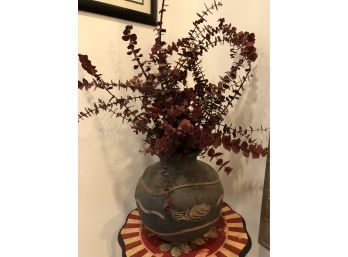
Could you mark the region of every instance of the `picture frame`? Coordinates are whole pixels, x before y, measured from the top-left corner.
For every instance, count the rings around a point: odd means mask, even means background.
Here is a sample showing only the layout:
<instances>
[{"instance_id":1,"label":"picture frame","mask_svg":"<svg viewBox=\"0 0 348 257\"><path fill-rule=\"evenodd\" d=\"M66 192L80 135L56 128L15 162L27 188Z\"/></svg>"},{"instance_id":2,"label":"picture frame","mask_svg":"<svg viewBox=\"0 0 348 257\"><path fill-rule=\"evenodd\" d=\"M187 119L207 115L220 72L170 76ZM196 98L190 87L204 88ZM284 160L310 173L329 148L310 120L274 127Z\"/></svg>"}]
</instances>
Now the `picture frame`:
<instances>
[{"instance_id":1,"label":"picture frame","mask_svg":"<svg viewBox=\"0 0 348 257\"><path fill-rule=\"evenodd\" d=\"M127 20L149 25L156 26L157 18L157 0L97 0L99 1L91 0L78 0L78 8L79 10L98 14ZM146 4L147 11L139 11L139 7L140 9L142 4L144 7Z\"/></svg>"}]
</instances>

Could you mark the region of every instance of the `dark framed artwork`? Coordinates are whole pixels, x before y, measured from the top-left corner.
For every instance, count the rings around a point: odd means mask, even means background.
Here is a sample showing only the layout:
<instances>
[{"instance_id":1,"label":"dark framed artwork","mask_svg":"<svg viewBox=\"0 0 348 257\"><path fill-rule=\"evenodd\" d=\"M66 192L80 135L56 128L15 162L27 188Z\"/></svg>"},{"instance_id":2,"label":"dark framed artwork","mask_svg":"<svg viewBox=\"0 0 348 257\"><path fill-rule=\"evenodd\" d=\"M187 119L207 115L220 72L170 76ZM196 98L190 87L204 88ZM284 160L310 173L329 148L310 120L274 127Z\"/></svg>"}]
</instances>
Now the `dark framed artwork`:
<instances>
[{"instance_id":1,"label":"dark framed artwork","mask_svg":"<svg viewBox=\"0 0 348 257\"><path fill-rule=\"evenodd\" d=\"M149 25L155 26L157 19L157 0L78 0L78 6L79 10L84 11L95 13L108 16L137 22Z\"/></svg>"}]
</instances>

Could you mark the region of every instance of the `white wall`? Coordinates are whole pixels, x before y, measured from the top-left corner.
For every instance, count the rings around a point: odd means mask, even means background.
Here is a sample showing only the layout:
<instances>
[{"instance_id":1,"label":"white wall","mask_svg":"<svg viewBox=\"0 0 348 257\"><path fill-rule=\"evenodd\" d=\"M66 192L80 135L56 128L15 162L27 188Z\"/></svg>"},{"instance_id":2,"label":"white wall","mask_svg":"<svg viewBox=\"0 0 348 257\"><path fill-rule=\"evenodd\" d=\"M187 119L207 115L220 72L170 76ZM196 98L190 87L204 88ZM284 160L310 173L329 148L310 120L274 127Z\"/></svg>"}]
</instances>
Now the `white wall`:
<instances>
[{"instance_id":1,"label":"white wall","mask_svg":"<svg viewBox=\"0 0 348 257\"><path fill-rule=\"evenodd\" d=\"M133 196L136 183L146 166L155 161L155 159L141 155L137 151L142 148L141 138L132 133L127 124L123 124L106 113L79 123L79 257L121 257L120 249L117 242L117 234L128 212L135 207ZM234 111L227 119L241 125L269 126L269 0L223 0L224 5L220 12L211 19L214 23L219 17L224 17L239 29L255 33L259 58L253 81ZM125 51L126 45L121 39L122 32L126 24L133 24L139 39L138 43L146 57L154 38L153 27L123 20L83 12L79 12L78 18L79 26L79 53L88 54L92 62L103 75L104 79L125 80L133 74L133 65ZM245 218L248 230L252 238L253 245L248 257L264 256L268 255L257 243L259 220L265 165L266 159L253 160L244 158L240 155L229 154L234 170L230 176L220 173L225 191L225 201ZM166 37L167 42L175 41L179 37L183 37L191 27L196 12L202 10L205 2L209 4L210 0L168 0L169 6L165 19ZM228 49L220 48L207 55L204 63L210 79L214 80L221 71L225 71L229 65ZM79 110L95 99L92 93L79 92ZM267 145L268 137L260 135L261 140ZM83 72L79 67L81 77Z\"/></svg>"}]
</instances>

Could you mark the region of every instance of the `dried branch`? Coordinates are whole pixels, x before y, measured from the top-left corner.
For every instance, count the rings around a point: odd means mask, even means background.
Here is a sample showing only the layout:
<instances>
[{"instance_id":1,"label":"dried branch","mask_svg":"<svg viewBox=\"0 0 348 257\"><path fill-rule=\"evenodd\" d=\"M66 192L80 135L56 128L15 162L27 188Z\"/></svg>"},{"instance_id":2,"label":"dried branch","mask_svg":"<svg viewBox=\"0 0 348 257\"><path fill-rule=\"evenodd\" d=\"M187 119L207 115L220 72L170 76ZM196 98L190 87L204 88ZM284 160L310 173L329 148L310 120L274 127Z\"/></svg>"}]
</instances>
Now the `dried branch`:
<instances>
[{"instance_id":1,"label":"dried branch","mask_svg":"<svg viewBox=\"0 0 348 257\"><path fill-rule=\"evenodd\" d=\"M134 62L134 69L139 70L139 74L123 82L105 82L87 56L80 54L79 59L83 69L94 78L91 82L84 78L78 82L78 88L82 90L102 90L108 93L108 100L99 99L92 107L87 107L77 115L79 121L97 114L101 111L110 112L112 117L120 118L124 122L129 122L133 131L137 134L144 134L145 153L168 158L180 159L194 152L201 152L217 164L220 170L230 173L232 169L223 158L222 153L214 151L220 147L236 154L240 152L246 157L258 158L267 154L268 149L263 147L252 137L252 133L268 131L267 129L247 129L225 125L224 120L229 112L229 107L233 107L233 103L241 97L247 84L250 80L252 63L256 60L255 35L252 33L239 31L229 23L226 23L224 18L220 18L215 26L207 24L207 17L217 11L223 5L215 0L210 6L206 5L204 10L197 14L198 18L193 22L193 27L187 35L170 44L166 44L162 37L166 32L163 26L164 13L167 6L163 0L160 11L160 17L156 27L156 38L149 55L149 60L143 60L141 49L137 47L138 41L137 35L132 32L133 26L127 25L123 33L122 39L128 43L127 52ZM217 84L209 82L202 67L202 63L205 53L218 46L222 46L227 44L230 50L227 55L231 58L231 68L222 74ZM169 56L178 57L174 62L173 67L167 60ZM190 72L193 76L193 86L187 82L187 77ZM117 91L122 90L123 97L117 95ZM153 66L157 67L159 71L152 71ZM170 201L165 205L170 209ZM135 101L140 106L136 109Z\"/></svg>"}]
</instances>

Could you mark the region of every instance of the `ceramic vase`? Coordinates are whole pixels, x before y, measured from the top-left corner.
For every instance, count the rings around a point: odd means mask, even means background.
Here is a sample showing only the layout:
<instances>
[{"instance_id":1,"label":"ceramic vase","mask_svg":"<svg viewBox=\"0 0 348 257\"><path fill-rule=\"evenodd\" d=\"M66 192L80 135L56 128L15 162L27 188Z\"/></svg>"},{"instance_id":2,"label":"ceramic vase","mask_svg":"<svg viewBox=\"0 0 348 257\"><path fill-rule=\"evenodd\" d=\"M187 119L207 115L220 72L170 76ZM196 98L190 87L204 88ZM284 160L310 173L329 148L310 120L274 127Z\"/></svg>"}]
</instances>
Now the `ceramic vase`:
<instances>
[{"instance_id":1,"label":"ceramic vase","mask_svg":"<svg viewBox=\"0 0 348 257\"><path fill-rule=\"evenodd\" d=\"M208 231L216 222L219 218L223 199L223 188L217 173L213 168L204 162L197 160L197 155L192 155L182 160L173 160L161 158L160 161L146 168L142 176L138 182L135 193L135 199L140 216L145 228L152 232L163 240L172 243L179 243L192 241Z\"/></svg>"}]
</instances>

